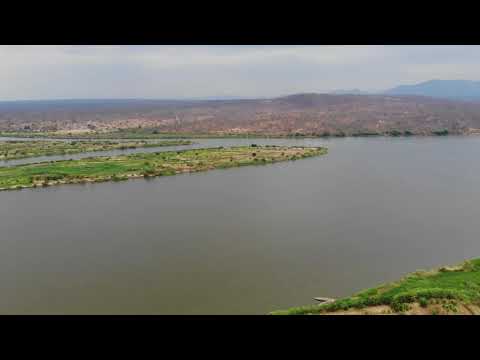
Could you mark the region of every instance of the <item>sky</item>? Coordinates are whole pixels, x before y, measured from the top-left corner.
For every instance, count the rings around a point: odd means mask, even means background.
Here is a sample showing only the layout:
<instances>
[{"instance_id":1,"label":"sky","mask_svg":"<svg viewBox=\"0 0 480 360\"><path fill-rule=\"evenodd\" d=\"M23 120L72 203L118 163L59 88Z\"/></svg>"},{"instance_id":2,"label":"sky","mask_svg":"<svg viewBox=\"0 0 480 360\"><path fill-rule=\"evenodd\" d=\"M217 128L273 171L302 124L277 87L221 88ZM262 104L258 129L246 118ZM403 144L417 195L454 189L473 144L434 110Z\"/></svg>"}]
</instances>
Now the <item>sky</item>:
<instances>
[{"instance_id":1,"label":"sky","mask_svg":"<svg viewBox=\"0 0 480 360\"><path fill-rule=\"evenodd\" d=\"M84 45L66 46L9 46L0 46L0 100L16 100L118 98L143 98L164 99L239 96L246 97L272 97L304 92L324 93L342 89L360 89L366 91L377 91L404 84L411 84L434 79L455 79L480 80L480 46L317 46L170 46L88 46Z\"/></svg>"}]
</instances>

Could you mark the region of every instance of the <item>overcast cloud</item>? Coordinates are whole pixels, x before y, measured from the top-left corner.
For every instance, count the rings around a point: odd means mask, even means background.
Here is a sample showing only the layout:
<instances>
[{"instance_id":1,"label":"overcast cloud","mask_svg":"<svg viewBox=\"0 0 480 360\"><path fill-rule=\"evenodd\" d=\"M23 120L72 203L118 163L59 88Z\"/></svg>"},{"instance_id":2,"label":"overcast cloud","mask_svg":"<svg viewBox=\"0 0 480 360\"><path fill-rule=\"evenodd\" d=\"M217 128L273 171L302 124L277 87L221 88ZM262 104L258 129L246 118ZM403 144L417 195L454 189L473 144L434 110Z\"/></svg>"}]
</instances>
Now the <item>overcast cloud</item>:
<instances>
[{"instance_id":1,"label":"overcast cloud","mask_svg":"<svg viewBox=\"0 0 480 360\"><path fill-rule=\"evenodd\" d=\"M480 46L418 46L0 46L0 100L82 98L178 98L224 96L271 97L300 92L328 92L339 89L358 89L372 91L434 79L457 79L480 80Z\"/></svg>"}]
</instances>

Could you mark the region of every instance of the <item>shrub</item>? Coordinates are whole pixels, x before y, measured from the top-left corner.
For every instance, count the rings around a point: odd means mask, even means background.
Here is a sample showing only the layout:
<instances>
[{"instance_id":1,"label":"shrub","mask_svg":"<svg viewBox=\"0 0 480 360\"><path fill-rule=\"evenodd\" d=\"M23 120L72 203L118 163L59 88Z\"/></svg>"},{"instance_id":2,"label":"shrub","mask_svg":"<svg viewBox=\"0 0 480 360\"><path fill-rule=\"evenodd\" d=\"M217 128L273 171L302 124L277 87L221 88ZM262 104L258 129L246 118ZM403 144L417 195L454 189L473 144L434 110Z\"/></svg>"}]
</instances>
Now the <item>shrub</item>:
<instances>
[{"instance_id":1,"label":"shrub","mask_svg":"<svg viewBox=\"0 0 480 360\"><path fill-rule=\"evenodd\" d=\"M408 303L397 302L393 302L391 305L392 309L397 312L405 312L411 309Z\"/></svg>"},{"instance_id":2,"label":"shrub","mask_svg":"<svg viewBox=\"0 0 480 360\"><path fill-rule=\"evenodd\" d=\"M64 175L60 174L53 174L55 175L50 175L46 176L46 180L49 181L53 181L60 180L64 178Z\"/></svg>"},{"instance_id":3,"label":"shrub","mask_svg":"<svg viewBox=\"0 0 480 360\"><path fill-rule=\"evenodd\" d=\"M151 167L149 167L144 169L144 176L153 176L155 173L155 169Z\"/></svg>"},{"instance_id":4,"label":"shrub","mask_svg":"<svg viewBox=\"0 0 480 360\"><path fill-rule=\"evenodd\" d=\"M116 182L128 180L128 178L126 177L119 177L119 176L115 174L116 175L113 175L111 179L112 179L112 181Z\"/></svg>"},{"instance_id":5,"label":"shrub","mask_svg":"<svg viewBox=\"0 0 480 360\"><path fill-rule=\"evenodd\" d=\"M458 312L458 307L457 309L456 304L450 303L445 303L447 304L442 304L443 310L444 308L447 312L451 312L456 313Z\"/></svg>"},{"instance_id":6,"label":"shrub","mask_svg":"<svg viewBox=\"0 0 480 360\"><path fill-rule=\"evenodd\" d=\"M439 129L441 130L436 130L432 131L432 134L439 136L445 136L449 134L449 131L446 129Z\"/></svg>"},{"instance_id":7,"label":"shrub","mask_svg":"<svg viewBox=\"0 0 480 360\"><path fill-rule=\"evenodd\" d=\"M397 137L401 135L401 132L395 129L393 131L392 129L389 133L390 136Z\"/></svg>"}]
</instances>

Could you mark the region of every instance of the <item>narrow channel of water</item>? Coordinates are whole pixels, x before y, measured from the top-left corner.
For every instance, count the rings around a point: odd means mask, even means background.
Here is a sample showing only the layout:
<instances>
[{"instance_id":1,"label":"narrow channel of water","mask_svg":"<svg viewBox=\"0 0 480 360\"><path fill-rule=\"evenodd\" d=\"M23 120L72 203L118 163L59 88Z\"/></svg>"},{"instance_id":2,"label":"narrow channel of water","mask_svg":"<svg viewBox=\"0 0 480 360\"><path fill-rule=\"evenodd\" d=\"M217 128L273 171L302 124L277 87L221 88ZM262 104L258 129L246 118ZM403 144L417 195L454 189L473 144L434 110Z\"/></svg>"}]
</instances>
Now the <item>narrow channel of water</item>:
<instances>
[{"instance_id":1,"label":"narrow channel of water","mask_svg":"<svg viewBox=\"0 0 480 360\"><path fill-rule=\"evenodd\" d=\"M116 150L87 152L75 154L33 157L21 159L8 160L0 161L0 166L10 166L50 161L77 159L98 156L112 156L136 153L148 153L164 151L173 151L197 148L203 148L223 146L229 146L250 145L254 143L259 144L271 145L272 144L290 144L292 140L287 140L286 143L281 140L269 139L189 139L194 143L190 145L172 146L165 146L144 148L128 149L122 150L118 149ZM301 140L298 144L305 145L305 140ZM72 141L70 140L62 139L65 141Z\"/></svg>"}]
</instances>

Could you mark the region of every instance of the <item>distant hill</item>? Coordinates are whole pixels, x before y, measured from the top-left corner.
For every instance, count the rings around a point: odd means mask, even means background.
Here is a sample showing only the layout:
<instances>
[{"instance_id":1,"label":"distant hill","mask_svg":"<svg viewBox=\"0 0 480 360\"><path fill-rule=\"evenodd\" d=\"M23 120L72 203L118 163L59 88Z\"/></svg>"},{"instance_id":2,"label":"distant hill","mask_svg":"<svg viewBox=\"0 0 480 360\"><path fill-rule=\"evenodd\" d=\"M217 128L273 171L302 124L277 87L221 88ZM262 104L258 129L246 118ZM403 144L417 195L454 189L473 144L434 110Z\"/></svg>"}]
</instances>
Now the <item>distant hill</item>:
<instances>
[{"instance_id":1,"label":"distant hill","mask_svg":"<svg viewBox=\"0 0 480 360\"><path fill-rule=\"evenodd\" d=\"M403 85L395 87L384 92L385 94L394 95L415 95L449 99L466 100L480 100L480 81L458 80L431 80L422 83L410 85Z\"/></svg>"},{"instance_id":2,"label":"distant hill","mask_svg":"<svg viewBox=\"0 0 480 360\"><path fill-rule=\"evenodd\" d=\"M245 100L260 99L260 97L239 96L235 96L231 95L233 96L211 96L203 97L187 98L184 100L201 101L219 101L238 100Z\"/></svg>"}]
</instances>

